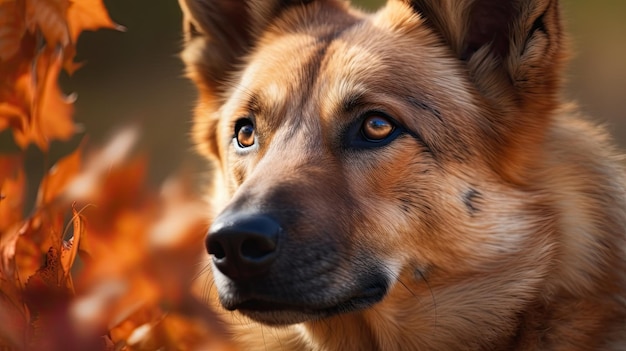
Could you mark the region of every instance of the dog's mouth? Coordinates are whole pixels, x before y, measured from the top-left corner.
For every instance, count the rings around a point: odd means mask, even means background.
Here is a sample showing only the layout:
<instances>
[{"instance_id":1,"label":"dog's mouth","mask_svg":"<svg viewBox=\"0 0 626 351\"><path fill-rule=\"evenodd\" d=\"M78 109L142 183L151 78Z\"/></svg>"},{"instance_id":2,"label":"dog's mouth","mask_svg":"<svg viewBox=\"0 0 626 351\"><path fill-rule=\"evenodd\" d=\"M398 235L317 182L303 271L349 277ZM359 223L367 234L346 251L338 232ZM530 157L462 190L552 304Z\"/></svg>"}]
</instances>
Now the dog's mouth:
<instances>
[{"instance_id":1,"label":"dog's mouth","mask_svg":"<svg viewBox=\"0 0 626 351\"><path fill-rule=\"evenodd\" d=\"M288 302L270 298L258 298L240 299L228 301L221 301L225 308L231 310L236 310L252 319L265 324L274 325L285 325L298 323L326 318L334 315L357 311L368 308L382 300L386 293L387 289L386 284L377 284L370 287L363 289L347 298L332 302Z\"/></svg>"}]
</instances>

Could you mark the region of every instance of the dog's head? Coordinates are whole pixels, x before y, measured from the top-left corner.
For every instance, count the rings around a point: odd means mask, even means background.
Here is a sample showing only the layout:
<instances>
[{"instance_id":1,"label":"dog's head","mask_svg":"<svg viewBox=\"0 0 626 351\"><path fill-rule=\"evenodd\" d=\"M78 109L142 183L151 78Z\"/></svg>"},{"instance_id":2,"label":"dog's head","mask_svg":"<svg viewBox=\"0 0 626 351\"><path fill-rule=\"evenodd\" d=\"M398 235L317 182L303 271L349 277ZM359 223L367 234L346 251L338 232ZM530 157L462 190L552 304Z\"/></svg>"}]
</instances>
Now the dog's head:
<instances>
[{"instance_id":1,"label":"dog's head","mask_svg":"<svg viewBox=\"0 0 626 351\"><path fill-rule=\"evenodd\" d=\"M539 147L557 102L560 72L565 56L556 0L391 0L375 14L364 14L337 0L182 0L186 41L183 57L189 75L200 91L194 133L199 149L217 164L216 189L226 195L207 237L207 248L213 259L215 278L222 304L268 324L287 324L368 308L391 294L399 278L453 277L463 272L488 272L506 265L518 252L526 228L507 222L514 212L522 223L542 208L524 208L524 199L510 203L516 187L525 185L525 174L541 151ZM529 262L542 253L527 253Z\"/></svg>"}]
</instances>

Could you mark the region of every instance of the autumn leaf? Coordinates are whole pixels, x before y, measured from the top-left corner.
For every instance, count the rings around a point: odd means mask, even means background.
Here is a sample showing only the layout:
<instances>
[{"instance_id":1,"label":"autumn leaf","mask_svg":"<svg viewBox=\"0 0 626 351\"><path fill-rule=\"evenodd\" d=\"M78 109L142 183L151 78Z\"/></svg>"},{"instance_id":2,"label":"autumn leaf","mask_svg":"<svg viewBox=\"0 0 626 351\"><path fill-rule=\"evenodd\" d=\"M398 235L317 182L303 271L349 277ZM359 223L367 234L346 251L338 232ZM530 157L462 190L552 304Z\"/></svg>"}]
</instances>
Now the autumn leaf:
<instances>
[{"instance_id":1,"label":"autumn leaf","mask_svg":"<svg viewBox=\"0 0 626 351\"><path fill-rule=\"evenodd\" d=\"M17 1L8 1L0 1L0 23L3 23L0 27L0 61L7 61L16 54L20 50L21 41L25 31L24 15Z\"/></svg>"},{"instance_id":2,"label":"autumn leaf","mask_svg":"<svg viewBox=\"0 0 626 351\"><path fill-rule=\"evenodd\" d=\"M28 129L14 134L16 142L23 148L31 142L35 142L42 150L47 150L50 140L67 140L74 134L75 128L72 120L73 108L73 99L67 97L63 94L58 86L58 77L62 68L63 60L62 52L56 50L44 49L37 58L35 88L35 92Z\"/></svg>"},{"instance_id":3,"label":"autumn leaf","mask_svg":"<svg viewBox=\"0 0 626 351\"><path fill-rule=\"evenodd\" d=\"M124 27L113 22L109 16L108 13L101 0L70 0L69 8L67 14L67 21L70 32L70 37L73 43L77 42L79 36L82 31L92 31L103 28L107 28L120 30L124 30Z\"/></svg>"},{"instance_id":4,"label":"autumn leaf","mask_svg":"<svg viewBox=\"0 0 626 351\"><path fill-rule=\"evenodd\" d=\"M23 133L28 127L33 96L32 71L32 65L25 62L19 62L14 58L11 62L5 63L0 67L0 131L10 126L14 133L18 132Z\"/></svg>"},{"instance_id":5,"label":"autumn leaf","mask_svg":"<svg viewBox=\"0 0 626 351\"><path fill-rule=\"evenodd\" d=\"M25 14L26 26L32 34L39 28L42 32L48 46L52 48L59 46L65 46L70 43L70 39L65 17L69 5L67 0L24 0L25 4Z\"/></svg>"},{"instance_id":6,"label":"autumn leaf","mask_svg":"<svg viewBox=\"0 0 626 351\"><path fill-rule=\"evenodd\" d=\"M23 149L32 142L45 151L52 140L68 140L75 132L73 120L73 96L66 96L58 86L59 72L64 69L71 74L81 66L74 62L76 51L76 43L81 32L87 30L96 30L101 28L124 29L111 20L101 0L1 0L0 5L0 93L0 131L9 127L13 129L15 142Z\"/></svg>"},{"instance_id":7,"label":"autumn leaf","mask_svg":"<svg viewBox=\"0 0 626 351\"><path fill-rule=\"evenodd\" d=\"M56 163L53 167L49 169L46 175L42 180L40 185L36 202L38 206L44 206L51 203L56 198L61 196L71 182L80 174L82 162L83 148L83 143L76 150Z\"/></svg>"},{"instance_id":8,"label":"autumn leaf","mask_svg":"<svg viewBox=\"0 0 626 351\"><path fill-rule=\"evenodd\" d=\"M23 213L26 177L21 155L0 155L0 350L32 350L45 351L195 349L233 350L225 325L217 312L200 298L192 288L203 254L202 238L208 227L207 210L196 197L189 178L179 178L167 182L160 197L146 184L147 160L142 157L129 157L138 133L133 130L122 130L111 143L100 151L89 153L83 144L74 152L63 158L44 175L39 186L34 208L25 219ZM65 95L58 85L59 73L64 69L71 73L79 66L73 61L80 32L102 28L124 29L111 20L101 0L0 0L0 131L10 127L17 145L24 148L33 143L45 152L52 140L67 140L74 135L73 98Z\"/></svg>"},{"instance_id":9,"label":"autumn leaf","mask_svg":"<svg viewBox=\"0 0 626 351\"><path fill-rule=\"evenodd\" d=\"M64 275L63 279L68 287L70 287L72 292L74 292L74 286L71 271L78 253L82 237L85 235L84 219L74 206L72 210L73 215L72 219L73 227L73 232L72 237L68 240L63 242L61 249L61 256L60 260Z\"/></svg>"},{"instance_id":10,"label":"autumn leaf","mask_svg":"<svg viewBox=\"0 0 626 351\"><path fill-rule=\"evenodd\" d=\"M3 273L8 279L13 277L14 269L11 263L15 253L15 246L18 239L23 214L23 210L25 191L25 174L22 168L22 158L18 156L2 156L0 159L0 260L0 273Z\"/></svg>"},{"instance_id":11,"label":"autumn leaf","mask_svg":"<svg viewBox=\"0 0 626 351\"><path fill-rule=\"evenodd\" d=\"M0 348L7 348L22 349L26 342L28 327L29 313L24 303L20 288L16 283L16 272L13 260L16 253L15 245L19 235L19 229L21 224L25 189L25 176L22 166L22 158L18 156L0 156L0 256L1 260L0 271L0 325L5 326L0 328Z\"/></svg>"},{"instance_id":12,"label":"autumn leaf","mask_svg":"<svg viewBox=\"0 0 626 351\"><path fill-rule=\"evenodd\" d=\"M22 215L25 190L25 175L22 166L22 157L17 154L12 156L0 156L0 242L6 230L12 225L22 220Z\"/></svg>"}]
</instances>

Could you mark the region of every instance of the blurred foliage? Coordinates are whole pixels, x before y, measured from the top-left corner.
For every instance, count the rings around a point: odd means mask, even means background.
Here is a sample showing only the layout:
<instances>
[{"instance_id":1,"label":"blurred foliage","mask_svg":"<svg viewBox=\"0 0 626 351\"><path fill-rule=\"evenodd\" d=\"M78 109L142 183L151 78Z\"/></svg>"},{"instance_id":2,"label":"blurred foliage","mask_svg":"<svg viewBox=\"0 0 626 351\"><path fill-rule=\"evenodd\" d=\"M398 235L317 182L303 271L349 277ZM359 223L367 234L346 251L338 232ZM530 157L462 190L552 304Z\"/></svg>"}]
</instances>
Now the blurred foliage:
<instances>
[{"instance_id":1,"label":"blurred foliage","mask_svg":"<svg viewBox=\"0 0 626 351\"><path fill-rule=\"evenodd\" d=\"M116 134L115 139L100 150L89 149L85 141L51 167L44 166L45 174L37 181L26 182L29 169L24 167L25 149L30 146L47 154L54 140L68 141L77 131L73 122L73 102L59 88L57 81L62 70L71 75L81 66L74 61L77 40L83 31L111 28L123 29L110 20L101 0L8 0L0 2L0 123L0 130L13 136L15 150L1 150L0 155L0 350L23 351L29 350L48 351L194 349L230 350L227 334L217 314L191 288L198 266L206 268L204 248L200 244L208 226L207 211L187 177L172 178L163 185L160 197L145 181L147 164L144 158L130 155L137 133L129 128ZM29 186L36 189L32 206L27 204L26 190Z\"/></svg>"}]
</instances>

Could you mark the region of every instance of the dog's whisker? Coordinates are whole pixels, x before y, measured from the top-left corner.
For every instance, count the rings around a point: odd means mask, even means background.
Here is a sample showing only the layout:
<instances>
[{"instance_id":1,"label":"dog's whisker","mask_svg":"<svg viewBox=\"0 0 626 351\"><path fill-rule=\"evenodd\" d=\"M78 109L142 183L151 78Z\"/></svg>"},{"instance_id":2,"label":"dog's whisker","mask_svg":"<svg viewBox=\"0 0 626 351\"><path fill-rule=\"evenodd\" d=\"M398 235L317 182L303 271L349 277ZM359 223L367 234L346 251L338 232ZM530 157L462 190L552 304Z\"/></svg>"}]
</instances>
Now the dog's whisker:
<instances>
[{"instance_id":1,"label":"dog's whisker","mask_svg":"<svg viewBox=\"0 0 626 351\"><path fill-rule=\"evenodd\" d=\"M417 273L419 274L426 285L430 293L433 306L434 314L434 329L435 333L438 327L438 318L437 301L433 290L431 287L429 282L424 273L423 273L421 269L416 269Z\"/></svg>"}]
</instances>

